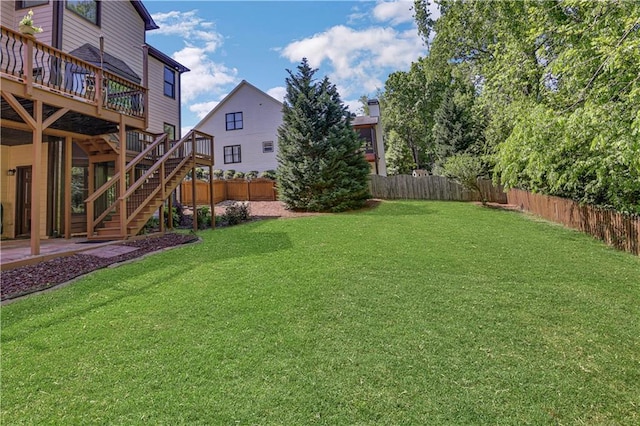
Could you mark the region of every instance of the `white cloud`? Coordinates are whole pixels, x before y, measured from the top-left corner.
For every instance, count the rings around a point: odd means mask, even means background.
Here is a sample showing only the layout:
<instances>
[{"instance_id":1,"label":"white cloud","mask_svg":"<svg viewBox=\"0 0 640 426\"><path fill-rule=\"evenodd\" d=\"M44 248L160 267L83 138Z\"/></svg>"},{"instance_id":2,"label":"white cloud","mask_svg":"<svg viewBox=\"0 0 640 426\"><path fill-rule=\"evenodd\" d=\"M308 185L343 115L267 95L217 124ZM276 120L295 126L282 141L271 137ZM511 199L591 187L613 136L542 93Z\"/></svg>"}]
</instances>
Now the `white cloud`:
<instances>
[{"instance_id":1,"label":"white cloud","mask_svg":"<svg viewBox=\"0 0 640 426\"><path fill-rule=\"evenodd\" d=\"M182 12L176 11L154 14L153 19L161 28L154 31L152 35L162 35L175 36L183 38L185 47L170 56L191 70L182 75L182 83L181 92L182 100L187 103L204 94L210 94L219 95L226 85L237 82L237 69L228 67L221 63L215 62L208 56L216 51L223 43L224 37L216 31L214 23L205 20L199 16L197 10Z\"/></svg>"},{"instance_id":2,"label":"white cloud","mask_svg":"<svg viewBox=\"0 0 640 426\"><path fill-rule=\"evenodd\" d=\"M399 31L391 27L371 27L360 31L346 26L339 25L305 39L292 42L281 50L281 55L293 62L298 62L305 56L313 68L320 68L325 61L329 63L333 70L328 77L339 87L342 97L358 96L376 91L382 88L388 73L397 70L406 69L420 56L425 54L426 50L416 30ZM367 92L361 94L354 91L363 89Z\"/></svg>"},{"instance_id":3,"label":"white cloud","mask_svg":"<svg viewBox=\"0 0 640 426\"><path fill-rule=\"evenodd\" d=\"M218 105L220 101L211 101L207 102L195 103L189 106L190 111L195 113L199 119L203 118L212 110Z\"/></svg>"},{"instance_id":4,"label":"white cloud","mask_svg":"<svg viewBox=\"0 0 640 426\"><path fill-rule=\"evenodd\" d=\"M389 22L393 25L397 25L402 23L413 22L413 1L401 0L399 1L386 1L380 2L373 8L373 15L376 20L382 22Z\"/></svg>"},{"instance_id":5,"label":"white cloud","mask_svg":"<svg viewBox=\"0 0 640 426\"><path fill-rule=\"evenodd\" d=\"M287 88L280 86L272 88L266 91L266 93L277 100L284 103L284 99L286 94L286 89Z\"/></svg>"},{"instance_id":6,"label":"white cloud","mask_svg":"<svg viewBox=\"0 0 640 426\"><path fill-rule=\"evenodd\" d=\"M342 102L348 107L348 108L351 113L355 113L357 115L362 115L364 111L363 108L362 103L358 100L346 100Z\"/></svg>"},{"instance_id":7,"label":"white cloud","mask_svg":"<svg viewBox=\"0 0 640 426\"><path fill-rule=\"evenodd\" d=\"M214 23L206 21L198 16L197 10L183 12L175 11L164 13L159 13L152 16L154 20L161 28L154 30L153 35L163 35L178 36L188 40L200 40L205 42L208 46L208 50L213 51L223 43L223 37L220 33L216 32Z\"/></svg>"},{"instance_id":8,"label":"white cloud","mask_svg":"<svg viewBox=\"0 0 640 426\"><path fill-rule=\"evenodd\" d=\"M204 94L214 94L219 95L222 90L226 90L226 85L237 82L238 69L233 68L229 68L222 64L214 62L207 57L207 49L202 47L188 46L172 55L175 60L183 64L191 70L190 72L183 74L181 92L183 101L188 102Z\"/></svg>"}]
</instances>

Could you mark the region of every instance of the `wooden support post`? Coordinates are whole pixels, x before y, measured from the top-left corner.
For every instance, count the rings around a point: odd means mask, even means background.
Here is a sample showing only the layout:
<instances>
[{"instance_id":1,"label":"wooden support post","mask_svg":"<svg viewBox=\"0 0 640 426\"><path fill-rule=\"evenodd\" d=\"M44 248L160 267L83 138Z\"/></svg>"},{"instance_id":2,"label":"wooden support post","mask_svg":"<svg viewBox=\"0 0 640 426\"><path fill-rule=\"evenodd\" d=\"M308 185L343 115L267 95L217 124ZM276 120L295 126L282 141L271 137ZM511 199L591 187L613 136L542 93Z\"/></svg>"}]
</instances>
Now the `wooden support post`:
<instances>
[{"instance_id":1,"label":"wooden support post","mask_svg":"<svg viewBox=\"0 0 640 426\"><path fill-rule=\"evenodd\" d=\"M64 229L66 239L71 239L71 219L72 215L71 206L71 192L72 158L73 145L72 137L68 136L65 138L64 163Z\"/></svg>"},{"instance_id":2,"label":"wooden support post","mask_svg":"<svg viewBox=\"0 0 640 426\"><path fill-rule=\"evenodd\" d=\"M160 179L159 179L161 187L160 189L161 197L161 202L158 213L159 213L159 229L161 233L165 233L164 218L164 205L166 198L166 194L165 171L165 164L163 161L160 166Z\"/></svg>"},{"instance_id":3,"label":"wooden support post","mask_svg":"<svg viewBox=\"0 0 640 426\"><path fill-rule=\"evenodd\" d=\"M197 213L196 186L196 157L195 152L196 148L195 143L195 134L192 133L191 140L191 145L192 167L192 176L191 174L192 182L192 192L193 214L193 226L194 232L198 232Z\"/></svg>"},{"instance_id":4,"label":"wooden support post","mask_svg":"<svg viewBox=\"0 0 640 426\"><path fill-rule=\"evenodd\" d=\"M193 215L193 227L194 231L198 231L197 214L197 210L196 187L196 172L195 161L193 162L192 171L192 181L191 179L192 187L192 193Z\"/></svg>"},{"instance_id":5,"label":"wooden support post","mask_svg":"<svg viewBox=\"0 0 640 426\"><path fill-rule=\"evenodd\" d=\"M148 47L145 43L142 48L143 52L143 70L142 85L144 89L142 96L144 97L143 101L145 128L149 128L149 102L148 89L149 85L148 74L148 61L149 55L148 51ZM178 99L178 105L180 102Z\"/></svg>"},{"instance_id":6,"label":"wooden support post","mask_svg":"<svg viewBox=\"0 0 640 426\"><path fill-rule=\"evenodd\" d=\"M215 211L214 190L213 167L212 163L211 165L210 163L209 170L209 194L211 214L211 228L215 230Z\"/></svg>"},{"instance_id":7,"label":"wooden support post","mask_svg":"<svg viewBox=\"0 0 640 426\"><path fill-rule=\"evenodd\" d=\"M24 73L23 77L25 84L25 94L29 99L32 95L33 91L33 49L34 45L35 37L31 36L26 36L27 43L23 55L23 63ZM39 120L42 121L42 118Z\"/></svg>"},{"instance_id":8,"label":"wooden support post","mask_svg":"<svg viewBox=\"0 0 640 426\"><path fill-rule=\"evenodd\" d=\"M120 226L121 234L125 239L128 235L127 228L126 228L128 219L127 214L127 204L124 195L127 191L126 180L126 127L123 114L120 115L119 132L119 153L118 160L120 175L119 187L120 211Z\"/></svg>"},{"instance_id":9,"label":"wooden support post","mask_svg":"<svg viewBox=\"0 0 640 426\"><path fill-rule=\"evenodd\" d=\"M32 132L33 149L32 150L32 166L31 211L30 243L31 249L31 255L40 255L40 230L41 192L43 188L46 192L46 185L43 185L42 179L43 174L42 165L42 141L43 105L41 100L35 100L33 104L33 114L35 121L35 127Z\"/></svg>"}]
</instances>

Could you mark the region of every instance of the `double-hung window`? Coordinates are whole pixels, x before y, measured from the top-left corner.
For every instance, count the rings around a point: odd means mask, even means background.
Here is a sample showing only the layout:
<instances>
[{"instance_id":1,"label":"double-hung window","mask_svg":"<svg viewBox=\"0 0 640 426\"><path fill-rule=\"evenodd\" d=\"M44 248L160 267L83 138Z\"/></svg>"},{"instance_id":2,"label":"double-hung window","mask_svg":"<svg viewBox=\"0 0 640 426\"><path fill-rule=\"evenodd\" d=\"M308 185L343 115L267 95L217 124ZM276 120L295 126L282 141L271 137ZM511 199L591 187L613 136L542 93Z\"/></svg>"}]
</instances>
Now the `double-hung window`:
<instances>
[{"instance_id":1,"label":"double-hung window","mask_svg":"<svg viewBox=\"0 0 640 426\"><path fill-rule=\"evenodd\" d=\"M164 66L164 95L175 99L175 85L176 81L175 72L171 68Z\"/></svg>"},{"instance_id":2,"label":"double-hung window","mask_svg":"<svg viewBox=\"0 0 640 426\"><path fill-rule=\"evenodd\" d=\"M226 131L243 129L243 112L236 112L232 113L226 113Z\"/></svg>"},{"instance_id":3,"label":"double-hung window","mask_svg":"<svg viewBox=\"0 0 640 426\"><path fill-rule=\"evenodd\" d=\"M26 1L17 1L16 4L16 9L20 9L29 8L42 5L48 4L50 2L47 0L33 0L29 1L25 0Z\"/></svg>"},{"instance_id":4,"label":"double-hung window","mask_svg":"<svg viewBox=\"0 0 640 426\"><path fill-rule=\"evenodd\" d=\"M93 0L66 0L66 8L72 11L83 18L96 25L100 26L100 2Z\"/></svg>"},{"instance_id":5,"label":"double-hung window","mask_svg":"<svg viewBox=\"0 0 640 426\"><path fill-rule=\"evenodd\" d=\"M233 145L231 146L224 146L224 164L241 163L241 145Z\"/></svg>"}]
</instances>

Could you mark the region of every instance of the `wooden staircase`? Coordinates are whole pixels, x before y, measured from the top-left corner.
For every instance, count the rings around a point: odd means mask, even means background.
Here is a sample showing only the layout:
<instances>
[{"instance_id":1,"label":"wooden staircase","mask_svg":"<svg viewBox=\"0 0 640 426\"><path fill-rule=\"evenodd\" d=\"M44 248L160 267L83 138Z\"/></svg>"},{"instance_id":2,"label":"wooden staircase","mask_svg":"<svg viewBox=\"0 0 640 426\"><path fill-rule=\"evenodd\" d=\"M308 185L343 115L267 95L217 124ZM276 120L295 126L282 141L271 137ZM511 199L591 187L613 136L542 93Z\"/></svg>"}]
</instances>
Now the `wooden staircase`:
<instances>
[{"instance_id":1,"label":"wooden staircase","mask_svg":"<svg viewBox=\"0 0 640 426\"><path fill-rule=\"evenodd\" d=\"M123 174L119 172L99 188L86 200L87 210L87 238L91 240L113 240L124 239L137 235L154 213L160 209L171 194L195 166L211 166L213 162L213 137L197 131L191 131L178 142L168 142L166 134L160 136L128 163ZM121 182L122 175L127 176L124 186ZM123 194L119 194L123 185L125 190Z\"/></svg>"}]
</instances>

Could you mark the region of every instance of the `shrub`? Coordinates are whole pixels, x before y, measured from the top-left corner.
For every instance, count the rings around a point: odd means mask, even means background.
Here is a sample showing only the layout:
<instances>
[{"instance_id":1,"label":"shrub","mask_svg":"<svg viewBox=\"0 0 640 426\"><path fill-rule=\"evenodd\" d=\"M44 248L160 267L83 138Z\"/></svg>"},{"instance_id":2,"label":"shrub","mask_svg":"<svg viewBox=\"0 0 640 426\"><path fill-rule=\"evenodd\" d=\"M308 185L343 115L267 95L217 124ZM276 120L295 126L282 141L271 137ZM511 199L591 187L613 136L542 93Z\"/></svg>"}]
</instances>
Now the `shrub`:
<instances>
[{"instance_id":1,"label":"shrub","mask_svg":"<svg viewBox=\"0 0 640 426\"><path fill-rule=\"evenodd\" d=\"M183 206L179 202L175 201L172 206L172 210L173 224L174 227L185 227L185 217L183 213ZM169 209L165 206L164 210L165 220L165 225L168 226L169 220Z\"/></svg>"},{"instance_id":2,"label":"shrub","mask_svg":"<svg viewBox=\"0 0 640 426\"><path fill-rule=\"evenodd\" d=\"M224 171L219 169L215 169L214 171L213 169L212 175L214 179L219 179L223 178L224 175Z\"/></svg>"},{"instance_id":3,"label":"shrub","mask_svg":"<svg viewBox=\"0 0 640 426\"><path fill-rule=\"evenodd\" d=\"M230 205L226 208L225 220L228 225L232 226L249 220L250 218L250 211L248 203L240 202L235 202L234 204Z\"/></svg>"},{"instance_id":4,"label":"shrub","mask_svg":"<svg viewBox=\"0 0 640 426\"><path fill-rule=\"evenodd\" d=\"M276 180L276 171L274 170L267 170L263 172L262 171L261 177L264 178L274 180Z\"/></svg>"},{"instance_id":5,"label":"shrub","mask_svg":"<svg viewBox=\"0 0 640 426\"><path fill-rule=\"evenodd\" d=\"M241 179L245 178L245 173L243 172L236 172L233 176L234 179Z\"/></svg>"},{"instance_id":6,"label":"shrub","mask_svg":"<svg viewBox=\"0 0 640 426\"><path fill-rule=\"evenodd\" d=\"M198 227L199 229L203 229L211 226L211 218L212 220L211 212L209 207L204 206L202 207L198 207L197 210L197 217Z\"/></svg>"},{"instance_id":7,"label":"shrub","mask_svg":"<svg viewBox=\"0 0 640 426\"><path fill-rule=\"evenodd\" d=\"M139 234L147 234L158 230L159 228L159 218L155 217L151 217L140 231Z\"/></svg>"},{"instance_id":8,"label":"shrub","mask_svg":"<svg viewBox=\"0 0 640 426\"><path fill-rule=\"evenodd\" d=\"M456 181L466 188L473 191L477 191L480 195L483 205L487 203L487 195L478 183L478 178L485 175L484 166L481 158L464 153L465 154L456 154L448 158L443 166L444 171L446 176Z\"/></svg>"},{"instance_id":9,"label":"shrub","mask_svg":"<svg viewBox=\"0 0 640 426\"><path fill-rule=\"evenodd\" d=\"M245 178L250 180L258 177L259 172L254 170L255 171L250 171L246 173Z\"/></svg>"},{"instance_id":10,"label":"shrub","mask_svg":"<svg viewBox=\"0 0 640 426\"><path fill-rule=\"evenodd\" d=\"M225 178L223 179L232 179L234 176L236 172L235 170L231 169L224 171L223 177Z\"/></svg>"}]
</instances>

